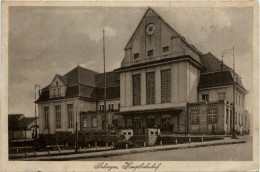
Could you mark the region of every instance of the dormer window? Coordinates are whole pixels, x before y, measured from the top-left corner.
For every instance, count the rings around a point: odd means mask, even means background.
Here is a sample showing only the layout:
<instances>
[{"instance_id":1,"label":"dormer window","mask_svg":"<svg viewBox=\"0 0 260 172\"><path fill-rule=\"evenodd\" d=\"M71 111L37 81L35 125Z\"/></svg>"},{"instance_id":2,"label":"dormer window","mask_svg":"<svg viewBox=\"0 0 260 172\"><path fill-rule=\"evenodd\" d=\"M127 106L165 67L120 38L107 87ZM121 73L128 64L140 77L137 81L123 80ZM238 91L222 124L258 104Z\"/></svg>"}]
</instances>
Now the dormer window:
<instances>
[{"instance_id":1,"label":"dormer window","mask_svg":"<svg viewBox=\"0 0 260 172\"><path fill-rule=\"evenodd\" d=\"M163 52L168 52L169 50L169 46L165 46L164 48L163 46Z\"/></svg>"},{"instance_id":2,"label":"dormer window","mask_svg":"<svg viewBox=\"0 0 260 172\"><path fill-rule=\"evenodd\" d=\"M134 55L134 59L140 58L139 57L139 53L135 53Z\"/></svg>"},{"instance_id":3,"label":"dormer window","mask_svg":"<svg viewBox=\"0 0 260 172\"><path fill-rule=\"evenodd\" d=\"M154 56L153 55L153 50L149 50L148 53L148 57Z\"/></svg>"}]
</instances>

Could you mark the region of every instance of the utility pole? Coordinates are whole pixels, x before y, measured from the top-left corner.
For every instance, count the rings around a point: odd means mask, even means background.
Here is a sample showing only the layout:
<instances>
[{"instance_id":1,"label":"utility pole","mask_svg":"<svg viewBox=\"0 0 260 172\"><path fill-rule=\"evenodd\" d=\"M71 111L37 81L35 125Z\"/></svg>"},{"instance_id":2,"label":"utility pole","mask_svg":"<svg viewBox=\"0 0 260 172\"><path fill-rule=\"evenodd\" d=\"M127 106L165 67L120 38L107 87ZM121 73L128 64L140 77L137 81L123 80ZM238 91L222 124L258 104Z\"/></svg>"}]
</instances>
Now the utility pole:
<instances>
[{"instance_id":1,"label":"utility pole","mask_svg":"<svg viewBox=\"0 0 260 172\"><path fill-rule=\"evenodd\" d=\"M225 53L226 54L231 53L232 50L233 58L233 83L232 85L233 89L233 111L232 116L233 114L232 118L233 116L232 123L232 134L231 138L234 139L236 138L235 123L235 113L236 115L235 110L236 99L235 96L235 62L234 49L234 45L232 49L229 49L222 51L222 60Z\"/></svg>"},{"instance_id":2,"label":"utility pole","mask_svg":"<svg viewBox=\"0 0 260 172\"><path fill-rule=\"evenodd\" d=\"M38 87L39 91L40 94L40 85L36 84L35 87L35 119L36 123L35 130L35 141L36 141L38 133L37 132L37 125L38 127L37 122L37 104L36 106L37 92L36 90Z\"/></svg>"},{"instance_id":3,"label":"utility pole","mask_svg":"<svg viewBox=\"0 0 260 172\"><path fill-rule=\"evenodd\" d=\"M104 110L105 124L105 128L107 131L108 127L107 122L106 105L106 77L105 62L105 31L103 28L103 53L104 67Z\"/></svg>"}]
</instances>

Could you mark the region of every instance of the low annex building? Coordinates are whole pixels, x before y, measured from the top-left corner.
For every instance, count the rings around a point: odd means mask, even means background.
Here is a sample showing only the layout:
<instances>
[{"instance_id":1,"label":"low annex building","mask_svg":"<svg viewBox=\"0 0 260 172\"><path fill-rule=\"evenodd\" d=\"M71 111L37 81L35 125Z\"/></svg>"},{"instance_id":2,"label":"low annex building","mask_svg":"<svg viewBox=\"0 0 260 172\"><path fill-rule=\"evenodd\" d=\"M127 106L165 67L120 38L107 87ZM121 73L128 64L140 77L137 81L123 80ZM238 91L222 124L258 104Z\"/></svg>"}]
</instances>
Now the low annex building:
<instances>
[{"instance_id":1,"label":"low annex building","mask_svg":"<svg viewBox=\"0 0 260 172\"><path fill-rule=\"evenodd\" d=\"M111 72L106 73L107 80L107 119L105 119L104 112L104 74L92 71L79 66L62 76L57 74L51 83L41 91L41 95L37 101L39 110L40 134L55 134L56 132L63 131L74 133L77 125L77 129L83 131L96 130L100 130L105 128L107 122L110 129L131 128L135 134L144 134L146 128L153 128L160 129L161 133L183 133L187 132L192 133L230 133L234 122L235 126L237 132L243 132L246 117L245 108L245 96L247 93L238 74L233 74L232 69L224 64L210 52L206 54L202 53L177 32L152 9L148 8L129 41L125 47L125 55L121 63L121 67ZM233 84L235 91L235 102L233 102ZM234 114L233 109L234 104L236 110ZM235 115L235 121L233 121L233 115Z\"/></svg>"}]
</instances>

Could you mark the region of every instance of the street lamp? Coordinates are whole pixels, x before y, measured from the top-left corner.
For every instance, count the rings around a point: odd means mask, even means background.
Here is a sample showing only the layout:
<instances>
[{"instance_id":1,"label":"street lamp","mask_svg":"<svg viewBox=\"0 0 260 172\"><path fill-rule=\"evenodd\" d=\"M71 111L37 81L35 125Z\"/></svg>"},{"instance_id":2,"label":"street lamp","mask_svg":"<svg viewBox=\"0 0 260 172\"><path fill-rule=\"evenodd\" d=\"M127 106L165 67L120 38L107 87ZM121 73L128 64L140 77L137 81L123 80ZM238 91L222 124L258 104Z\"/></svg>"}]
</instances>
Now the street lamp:
<instances>
[{"instance_id":1,"label":"street lamp","mask_svg":"<svg viewBox=\"0 0 260 172\"><path fill-rule=\"evenodd\" d=\"M232 49L229 49L223 50L221 54L222 54L222 60L224 55L229 53L232 54L233 54L233 119L232 126L233 124L232 129L232 134L231 138L234 139L236 138L235 129L235 65L234 50L234 45Z\"/></svg>"}]
</instances>

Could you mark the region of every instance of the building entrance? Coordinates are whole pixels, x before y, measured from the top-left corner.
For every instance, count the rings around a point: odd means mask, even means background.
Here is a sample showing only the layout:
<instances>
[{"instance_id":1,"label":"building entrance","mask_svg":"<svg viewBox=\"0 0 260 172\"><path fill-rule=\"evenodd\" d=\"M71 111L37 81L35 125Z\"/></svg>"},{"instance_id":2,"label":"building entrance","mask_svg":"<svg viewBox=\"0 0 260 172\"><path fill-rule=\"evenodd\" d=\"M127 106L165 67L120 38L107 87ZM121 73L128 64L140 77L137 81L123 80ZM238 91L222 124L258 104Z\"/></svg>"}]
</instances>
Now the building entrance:
<instances>
[{"instance_id":1,"label":"building entrance","mask_svg":"<svg viewBox=\"0 0 260 172\"><path fill-rule=\"evenodd\" d=\"M135 117L133 119L133 131L134 135L138 135L143 134L141 123L141 117L139 116Z\"/></svg>"}]
</instances>

